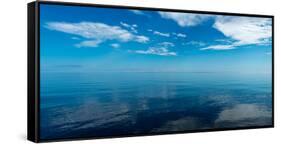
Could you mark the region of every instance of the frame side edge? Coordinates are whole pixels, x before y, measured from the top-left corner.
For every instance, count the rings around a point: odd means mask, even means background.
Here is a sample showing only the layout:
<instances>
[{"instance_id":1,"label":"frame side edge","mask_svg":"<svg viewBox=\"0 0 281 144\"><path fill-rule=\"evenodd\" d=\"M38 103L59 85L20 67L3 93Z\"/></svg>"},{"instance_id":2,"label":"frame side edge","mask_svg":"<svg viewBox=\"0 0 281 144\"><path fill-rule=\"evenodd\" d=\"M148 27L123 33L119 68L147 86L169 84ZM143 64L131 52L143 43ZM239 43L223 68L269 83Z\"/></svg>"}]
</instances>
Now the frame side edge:
<instances>
[{"instance_id":1,"label":"frame side edge","mask_svg":"<svg viewBox=\"0 0 281 144\"><path fill-rule=\"evenodd\" d=\"M274 61L275 55L275 38L274 31L275 27L274 20L274 16L272 16L272 126L274 129L275 125L275 79L274 81L275 77L275 59Z\"/></svg>"},{"instance_id":2,"label":"frame side edge","mask_svg":"<svg viewBox=\"0 0 281 144\"><path fill-rule=\"evenodd\" d=\"M38 127L36 119L37 114L36 113L36 108L37 102L36 104L35 84L36 86L35 79L36 79L35 74L36 62L35 64L36 59L35 57L36 41L35 43L36 37L36 10L36 2L32 2L27 4L27 11L28 23L27 21L28 30L27 35L28 33L28 40L27 38L28 44L28 49L27 47L28 53L27 57L28 71L28 82L27 87L28 94L27 98L28 100L27 107L28 111L27 122L27 139L34 142L38 142L38 136L37 131Z\"/></svg>"}]
</instances>

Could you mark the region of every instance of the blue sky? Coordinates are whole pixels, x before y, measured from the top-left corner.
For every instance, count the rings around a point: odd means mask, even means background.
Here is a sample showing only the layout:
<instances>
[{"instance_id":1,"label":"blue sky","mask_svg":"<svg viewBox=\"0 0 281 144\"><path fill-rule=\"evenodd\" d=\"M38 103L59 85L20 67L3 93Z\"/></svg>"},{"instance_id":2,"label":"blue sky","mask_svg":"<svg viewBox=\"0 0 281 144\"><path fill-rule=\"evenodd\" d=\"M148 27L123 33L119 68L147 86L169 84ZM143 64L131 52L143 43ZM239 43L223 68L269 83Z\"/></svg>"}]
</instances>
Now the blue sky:
<instances>
[{"instance_id":1,"label":"blue sky","mask_svg":"<svg viewBox=\"0 0 281 144\"><path fill-rule=\"evenodd\" d=\"M40 28L41 64L42 70L49 71L114 71L159 72L224 72L271 73L271 33L272 21L268 18L261 18L230 16L167 12L103 8L63 6L41 4L40 23Z\"/></svg>"}]
</instances>

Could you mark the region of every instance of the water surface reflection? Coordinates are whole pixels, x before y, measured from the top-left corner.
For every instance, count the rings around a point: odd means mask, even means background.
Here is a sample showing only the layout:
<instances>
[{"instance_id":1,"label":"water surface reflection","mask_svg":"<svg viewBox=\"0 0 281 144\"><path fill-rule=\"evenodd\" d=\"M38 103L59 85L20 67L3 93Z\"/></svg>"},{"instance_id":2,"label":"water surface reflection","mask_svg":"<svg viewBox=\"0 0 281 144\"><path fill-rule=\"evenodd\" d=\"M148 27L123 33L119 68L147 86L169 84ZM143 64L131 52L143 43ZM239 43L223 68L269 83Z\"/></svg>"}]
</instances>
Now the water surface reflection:
<instances>
[{"instance_id":1,"label":"water surface reflection","mask_svg":"<svg viewBox=\"0 0 281 144\"><path fill-rule=\"evenodd\" d=\"M41 88L41 138L45 139L99 136L112 136L134 134L144 134L164 132L173 132L191 130L223 128L227 128L271 125L271 80L264 76L257 76L208 73L109 73L74 74L48 73L41 76L42 81Z\"/></svg>"}]
</instances>

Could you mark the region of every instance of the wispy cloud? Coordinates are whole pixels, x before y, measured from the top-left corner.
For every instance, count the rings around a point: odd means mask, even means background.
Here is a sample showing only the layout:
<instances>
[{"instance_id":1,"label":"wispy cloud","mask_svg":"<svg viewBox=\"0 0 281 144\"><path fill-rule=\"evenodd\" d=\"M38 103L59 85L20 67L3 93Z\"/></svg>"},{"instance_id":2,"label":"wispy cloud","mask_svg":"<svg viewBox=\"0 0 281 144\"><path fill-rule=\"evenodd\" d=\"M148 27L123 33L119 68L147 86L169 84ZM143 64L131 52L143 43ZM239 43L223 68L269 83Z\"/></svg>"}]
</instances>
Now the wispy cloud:
<instances>
[{"instance_id":1,"label":"wispy cloud","mask_svg":"<svg viewBox=\"0 0 281 144\"><path fill-rule=\"evenodd\" d=\"M98 45L103 41L99 40L85 40L87 41L83 41L78 44L74 45L79 48L84 47L98 47Z\"/></svg>"},{"instance_id":2,"label":"wispy cloud","mask_svg":"<svg viewBox=\"0 0 281 144\"><path fill-rule=\"evenodd\" d=\"M145 36L135 36L135 41L139 42L140 43L145 43L149 41L149 38Z\"/></svg>"},{"instance_id":3,"label":"wispy cloud","mask_svg":"<svg viewBox=\"0 0 281 144\"><path fill-rule=\"evenodd\" d=\"M272 33L271 32L272 23L270 19L268 18L256 18L244 17L224 16L217 16L213 27L230 39L229 41L226 41L225 40L226 44L213 45L205 48L200 49L203 50L209 49L218 50L225 50L234 49L240 46L256 44L257 45L263 45L267 44L271 42Z\"/></svg>"},{"instance_id":4,"label":"wispy cloud","mask_svg":"<svg viewBox=\"0 0 281 144\"><path fill-rule=\"evenodd\" d=\"M171 33L174 35L181 38L186 38L188 36L186 34L180 33Z\"/></svg>"},{"instance_id":5,"label":"wispy cloud","mask_svg":"<svg viewBox=\"0 0 281 144\"><path fill-rule=\"evenodd\" d=\"M146 50L136 50L135 53L142 54L149 54L153 55L168 56L174 56L178 55L174 52L169 51L168 48L162 47L151 47Z\"/></svg>"},{"instance_id":6,"label":"wispy cloud","mask_svg":"<svg viewBox=\"0 0 281 144\"><path fill-rule=\"evenodd\" d=\"M162 42L158 44L159 46L168 47L174 47L175 46L174 43L170 42Z\"/></svg>"},{"instance_id":7,"label":"wispy cloud","mask_svg":"<svg viewBox=\"0 0 281 144\"><path fill-rule=\"evenodd\" d=\"M155 30L149 29L146 31L151 32L155 35L166 37L170 37L171 34L169 33L162 32Z\"/></svg>"},{"instance_id":8,"label":"wispy cloud","mask_svg":"<svg viewBox=\"0 0 281 144\"><path fill-rule=\"evenodd\" d=\"M188 42L182 43L182 45L190 45L198 47L201 47L206 45L207 44L201 41L190 41Z\"/></svg>"},{"instance_id":9,"label":"wispy cloud","mask_svg":"<svg viewBox=\"0 0 281 144\"><path fill-rule=\"evenodd\" d=\"M180 38L185 38L188 36L186 34L180 33L174 33L176 32L171 33L167 33L154 30L150 29L146 30L149 32L152 32L153 34L165 37L170 37L171 35L175 36L175 38L179 37Z\"/></svg>"},{"instance_id":10,"label":"wispy cloud","mask_svg":"<svg viewBox=\"0 0 281 144\"><path fill-rule=\"evenodd\" d=\"M76 40L80 40L80 38L78 37L71 37L71 39Z\"/></svg>"},{"instance_id":11,"label":"wispy cloud","mask_svg":"<svg viewBox=\"0 0 281 144\"><path fill-rule=\"evenodd\" d=\"M123 27L127 28L134 33L138 33L139 32L135 29L138 27L136 24L133 24L131 25L124 22L120 22L120 23Z\"/></svg>"},{"instance_id":12,"label":"wispy cloud","mask_svg":"<svg viewBox=\"0 0 281 144\"><path fill-rule=\"evenodd\" d=\"M78 36L80 36L86 39L84 43L82 42L79 44L81 48L82 46L86 46L90 47L91 46L96 47L98 43L99 44L105 41L110 40L116 40L122 42L134 41L137 42L141 43L145 43L149 41L149 38L145 36L140 35L136 35L129 31L118 26L111 26L103 23L87 22L74 23L60 22L48 22L50 23L46 23L45 27L51 30L53 30L70 34Z\"/></svg>"},{"instance_id":13,"label":"wispy cloud","mask_svg":"<svg viewBox=\"0 0 281 144\"><path fill-rule=\"evenodd\" d=\"M153 34L165 37L170 37L170 34L168 33L163 33L158 31L154 31Z\"/></svg>"},{"instance_id":14,"label":"wispy cloud","mask_svg":"<svg viewBox=\"0 0 281 144\"><path fill-rule=\"evenodd\" d=\"M199 49L201 50L228 50L235 49L235 46L233 45L213 45L203 48Z\"/></svg>"},{"instance_id":15,"label":"wispy cloud","mask_svg":"<svg viewBox=\"0 0 281 144\"><path fill-rule=\"evenodd\" d=\"M110 45L111 47L115 48L119 48L120 46L120 44L116 43L114 43Z\"/></svg>"},{"instance_id":16,"label":"wispy cloud","mask_svg":"<svg viewBox=\"0 0 281 144\"><path fill-rule=\"evenodd\" d=\"M185 13L171 12L159 12L159 13L162 18L169 19L175 21L178 25L182 27L195 26L202 23L203 22L213 16L202 14L189 14Z\"/></svg>"},{"instance_id":17,"label":"wispy cloud","mask_svg":"<svg viewBox=\"0 0 281 144\"><path fill-rule=\"evenodd\" d=\"M154 55L165 56L175 56L178 54L175 52L173 52L169 50L169 47L174 47L175 45L173 43L169 42L160 42L162 43L158 43L155 47L150 47L146 50L142 50L130 51L132 52L140 54Z\"/></svg>"},{"instance_id":18,"label":"wispy cloud","mask_svg":"<svg viewBox=\"0 0 281 144\"><path fill-rule=\"evenodd\" d=\"M130 11L134 13L134 14L141 15L145 15L142 11L138 10L128 10Z\"/></svg>"},{"instance_id":19,"label":"wispy cloud","mask_svg":"<svg viewBox=\"0 0 281 144\"><path fill-rule=\"evenodd\" d=\"M234 41L228 38L224 39L216 39L215 42L223 43L227 43L230 44L234 42Z\"/></svg>"}]
</instances>

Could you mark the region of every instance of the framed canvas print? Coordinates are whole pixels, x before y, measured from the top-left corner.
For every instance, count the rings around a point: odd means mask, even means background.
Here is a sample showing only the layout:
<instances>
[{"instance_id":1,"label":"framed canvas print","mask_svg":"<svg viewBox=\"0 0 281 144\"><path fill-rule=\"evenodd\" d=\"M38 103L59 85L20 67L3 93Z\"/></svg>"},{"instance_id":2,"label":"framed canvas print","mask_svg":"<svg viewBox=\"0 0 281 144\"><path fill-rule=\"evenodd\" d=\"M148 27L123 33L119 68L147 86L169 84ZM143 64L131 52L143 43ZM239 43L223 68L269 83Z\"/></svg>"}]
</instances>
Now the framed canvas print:
<instances>
[{"instance_id":1,"label":"framed canvas print","mask_svg":"<svg viewBox=\"0 0 281 144\"><path fill-rule=\"evenodd\" d=\"M274 44L274 17L269 15L244 14L216 12L120 6L56 2L33 2L28 4L28 139L35 142L82 139L169 134L243 129L262 128L274 127Z\"/></svg>"}]
</instances>

